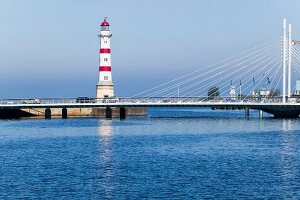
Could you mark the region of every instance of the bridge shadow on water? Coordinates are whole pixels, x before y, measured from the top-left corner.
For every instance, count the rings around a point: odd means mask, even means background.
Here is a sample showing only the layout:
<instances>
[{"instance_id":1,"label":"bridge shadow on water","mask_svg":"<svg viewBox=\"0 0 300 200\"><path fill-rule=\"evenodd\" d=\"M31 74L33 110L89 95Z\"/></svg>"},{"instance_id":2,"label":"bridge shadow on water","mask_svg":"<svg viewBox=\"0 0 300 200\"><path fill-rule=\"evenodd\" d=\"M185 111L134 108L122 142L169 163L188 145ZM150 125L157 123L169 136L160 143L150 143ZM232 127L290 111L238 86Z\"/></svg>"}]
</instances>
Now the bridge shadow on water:
<instances>
[{"instance_id":1,"label":"bridge shadow on water","mask_svg":"<svg viewBox=\"0 0 300 200\"><path fill-rule=\"evenodd\" d=\"M239 118L244 119L253 118L274 119L273 115L272 115L268 113L263 113L263 117L259 115L259 111L255 110L250 110L249 115L250 116L245 116L245 110L213 110L209 108L149 108L148 111L148 117L153 118L213 118L218 119L218 118L222 119L231 118L229 119L235 118Z\"/></svg>"},{"instance_id":2,"label":"bridge shadow on water","mask_svg":"<svg viewBox=\"0 0 300 200\"><path fill-rule=\"evenodd\" d=\"M0 112L0 119L18 119L26 117L30 117L34 116L33 114L26 112L20 109L1 109Z\"/></svg>"}]
</instances>

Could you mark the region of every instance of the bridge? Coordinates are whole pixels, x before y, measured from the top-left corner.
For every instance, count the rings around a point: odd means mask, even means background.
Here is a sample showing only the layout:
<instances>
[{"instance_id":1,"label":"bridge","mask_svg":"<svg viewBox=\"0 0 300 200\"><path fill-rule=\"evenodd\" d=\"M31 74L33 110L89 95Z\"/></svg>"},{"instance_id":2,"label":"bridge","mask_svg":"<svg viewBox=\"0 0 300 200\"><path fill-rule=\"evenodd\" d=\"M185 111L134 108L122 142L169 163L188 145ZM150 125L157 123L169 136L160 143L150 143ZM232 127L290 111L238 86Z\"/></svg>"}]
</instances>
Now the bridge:
<instances>
[{"instance_id":1,"label":"bridge","mask_svg":"<svg viewBox=\"0 0 300 200\"><path fill-rule=\"evenodd\" d=\"M298 117L300 112L300 98L290 98L288 102L282 103L282 97L253 97L249 98L217 97L211 98L213 97L175 97L135 98L121 98L89 99L85 101L78 102L78 99L72 98L41 99L33 101L32 99L4 99L0 100L0 105L1 109L32 109L41 108L45 109L45 113L49 112L51 108L60 108L64 110L71 108L103 108L107 109L116 108L122 109L136 107L192 107L196 108L203 107L208 107L213 109L230 110L245 110L245 115L249 117L249 110L251 109L260 110L272 114L276 117ZM51 118L51 116L44 116L47 118ZM110 118L109 113L106 117Z\"/></svg>"},{"instance_id":2,"label":"bridge","mask_svg":"<svg viewBox=\"0 0 300 200\"><path fill-rule=\"evenodd\" d=\"M45 117L51 117L51 109L56 108L62 108L62 117L66 118L68 108L104 108L109 111L112 108L119 108L121 117L127 115L123 109L137 107L209 107L213 109L241 109L245 110L245 114L249 116L249 109L254 109L273 114L276 117L299 117L300 111L300 79L298 79L300 72L300 51L297 46L300 42L296 40L292 40L291 33L291 24L286 30L286 22L284 19L283 32L283 36L243 51L235 55L208 66L199 66L198 70L174 79L129 97L93 98L78 99L74 98L23 99L0 99L0 111L12 109L34 109L36 108L45 109ZM108 112L107 117L112 112Z\"/></svg>"}]
</instances>

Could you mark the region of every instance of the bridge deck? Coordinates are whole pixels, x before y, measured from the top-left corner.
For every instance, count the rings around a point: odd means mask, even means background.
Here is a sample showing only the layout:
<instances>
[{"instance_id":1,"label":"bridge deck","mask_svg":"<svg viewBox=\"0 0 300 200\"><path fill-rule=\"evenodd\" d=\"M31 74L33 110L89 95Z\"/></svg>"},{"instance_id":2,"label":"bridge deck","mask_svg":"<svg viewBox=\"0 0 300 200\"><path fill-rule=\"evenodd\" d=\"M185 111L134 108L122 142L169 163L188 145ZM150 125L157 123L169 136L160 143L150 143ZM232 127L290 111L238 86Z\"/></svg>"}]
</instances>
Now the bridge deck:
<instances>
[{"instance_id":1,"label":"bridge deck","mask_svg":"<svg viewBox=\"0 0 300 200\"><path fill-rule=\"evenodd\" d=\"M247 101L243 100L235 101L227 101L226 98L220 98L216 100L207 100L207 96L206 98L190 98L182 100L182 101L178 98L169 98L171 99L161 98L152 99L147 98L143 99L144 98L133 99L129 98L109 99L110 100L104 99L91 99L87 102L79 102L74 99L43 99L36 101L26 101L18 99L10 100L0 100L0 109L20 109L49 108L96 108L115 107L119 108L121 107L125 108L136 107L209 107L217 109L252 109L261 110L275 115L276 116L299 116L300 112L300 102L296 101L296 99L283 103L278 99L258 99L255 101L251 99Z\"/></svg>"},{"instance_id":2,"label":"bridge deck","mask_svg":"<svg viewBox=\"0 0 300 200\"><path fill-rule=\"evenodd\" d=\"M215 106L232 107L234 106L239 107L258 108L267 106L268 107L300 107L300 103L271 103L267 102L267 103L261 102L263 103L253 102L116 102L114 103L56 103L24 104L0 104L0 109L14 109L37 108L84 108L91 107L89 108L98 107L213 107Z\"/></svg>"}]
</instances>

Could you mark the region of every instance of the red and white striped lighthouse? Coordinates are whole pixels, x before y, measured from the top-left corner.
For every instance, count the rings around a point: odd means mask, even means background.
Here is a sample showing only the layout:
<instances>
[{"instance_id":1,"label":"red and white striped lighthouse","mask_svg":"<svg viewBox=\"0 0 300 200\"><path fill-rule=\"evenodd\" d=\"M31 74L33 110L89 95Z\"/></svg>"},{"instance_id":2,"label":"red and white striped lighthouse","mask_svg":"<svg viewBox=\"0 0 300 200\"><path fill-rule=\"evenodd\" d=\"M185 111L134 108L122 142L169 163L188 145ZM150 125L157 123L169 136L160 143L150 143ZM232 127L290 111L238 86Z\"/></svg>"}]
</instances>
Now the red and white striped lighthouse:
<instances>
[{"instance_id":1,"label":"red and white striped lighthouse","mask_svg":"<svg viewBox=\"0 0 300 200\"><path fill-rule=\"evenodd\" d=\"M110 32L109 27L110 26L106 19L106 17L103 22L101 24L101 28L98 35L100 40L99 61L99 76L98 83L96 86L96 98L106 98L114 96L114 85L112 81L111 66L111 62L110 51L111 53L110 46L110 39L112 35Z\"/></svg>"}]
</instances>

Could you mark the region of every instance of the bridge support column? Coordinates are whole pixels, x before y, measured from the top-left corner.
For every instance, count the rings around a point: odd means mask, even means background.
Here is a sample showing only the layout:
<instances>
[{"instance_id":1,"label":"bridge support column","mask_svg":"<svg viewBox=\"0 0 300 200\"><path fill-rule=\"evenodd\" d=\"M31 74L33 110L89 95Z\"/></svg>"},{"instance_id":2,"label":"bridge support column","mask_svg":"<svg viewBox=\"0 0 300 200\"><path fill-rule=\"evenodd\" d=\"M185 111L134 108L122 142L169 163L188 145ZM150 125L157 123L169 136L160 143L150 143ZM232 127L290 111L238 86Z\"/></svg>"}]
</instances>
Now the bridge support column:
<instances>
[{"instance_id":1,"label":"bridge support column","mask_svg":"<svg viewBox=\"0 0 300 200\"><path fill-rule=\"evenodd\" d=\"M106 118L111 119L112 117L112 111L111 107L106 107L105 112L105 116Z\"/></svg>"},{"instance_id":2,"label":"bridge support column","mask_svg":"<svg viewBox=\"0 0 300 200\"><path fill-rule=\"evenodd\" d=\"M249 111L251 110L249 108L245 108L245 116L248 117L249 117L250 113Z\"/></svg>"},{"instance_id":3,"label":"bridge support column","mask_svg":"<svg viewBox=\"0 0 300 200\"><path fill-rule=\"evenodd\" d=\"M120 114L119 112L120 119L125 119L126 117L126 108L122 107L120 107L120 112L119 110Z\"/></svg>"},{"instance_id":4,"label":"bridge support column","mask_svg":"<svg viewBox=\"0 0 300 200\"><path fill-rule=\"evenodd\" d=\"M67 110L68 109L64 108L62 110L62 119L67 119Z\"/></svg>"},{"instance_id":5,"label":"bridge support column","mask_svg":"<svg viewBox=\"0 0 300 200\"><path fill-rule=\"evenodd\" d=\"M51 109L50 108L46 108L45 111L45 119L51 119Z\"/></svg>"},{"instance_id":6,"label":"bridge support column","mask_svg":"<svg viewBox=\"0 0 300 200\"><path fill-rule=\"evenodd\" d=\"M263 117L263 111L261 110L259 110L259 117Z\"/></svg>"}]
</instances>

